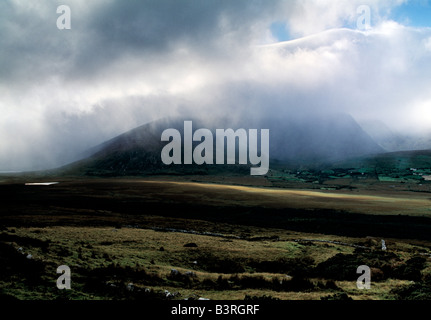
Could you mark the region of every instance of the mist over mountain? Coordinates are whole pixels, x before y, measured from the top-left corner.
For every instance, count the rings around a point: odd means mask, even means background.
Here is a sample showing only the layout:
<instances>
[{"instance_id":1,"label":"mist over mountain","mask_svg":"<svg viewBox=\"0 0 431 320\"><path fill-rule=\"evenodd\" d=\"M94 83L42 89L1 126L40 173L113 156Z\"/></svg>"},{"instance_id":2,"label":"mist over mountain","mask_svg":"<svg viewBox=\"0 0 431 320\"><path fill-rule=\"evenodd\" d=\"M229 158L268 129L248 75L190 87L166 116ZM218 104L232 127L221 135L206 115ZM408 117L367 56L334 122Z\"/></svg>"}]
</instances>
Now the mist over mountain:
<instances>
[{"instance_id":1,"label":"mist over mountain","mask_svg":"<svg viewBox=\"0 0 431 320\"><path fill-rule=\"evenodd\" d=\"M177 129L184 138L184 121L193 121L193 132L201 128L209 129L213 134L214 140L216 135L216 129L246 129L258 129L258 137L261 129L270 129L269 152L270 163L296 163L305 164L328 163L353 157L380 153L385 151L366 134L352 117L346 114L300 114L285 118L275 118L271 117L259 118L248 117L233 121L226 117L213 121L209 121L202 118L184 117L164 118L138 127L103 143L89 150L88 153L93 153L89 157L66 167L91 175L130 175L168 173L172 174L191 173L211 174L229 168L238 173L248 174L249 165L228 166L212 165L164 165L161 160L161 150L168 142L161 141L162 132L166 129ZM195 146L201 142L193 142Z\"/></svg>"},{"instance_id":2,"label":"mist over mountain","mask_svg":"<svg viewBox=\"0 0 431 320\"><path fill-rule=\"evenodd\" d=\"M431 135L427 134L413 134L403 133L392 130L381 120L368 120L360 122L361 128L377 143L384 149L389 152L405 151L424 150L431 149Z\"/></svg>"}]
</instances>

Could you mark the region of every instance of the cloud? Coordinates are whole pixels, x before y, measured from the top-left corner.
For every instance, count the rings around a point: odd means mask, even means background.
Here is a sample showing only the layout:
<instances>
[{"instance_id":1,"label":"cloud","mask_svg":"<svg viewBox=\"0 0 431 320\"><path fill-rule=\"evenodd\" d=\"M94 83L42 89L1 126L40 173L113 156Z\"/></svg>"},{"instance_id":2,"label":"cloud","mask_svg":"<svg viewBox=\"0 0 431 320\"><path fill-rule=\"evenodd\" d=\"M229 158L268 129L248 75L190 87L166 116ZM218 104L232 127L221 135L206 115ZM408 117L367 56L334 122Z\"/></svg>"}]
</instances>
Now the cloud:
<instances>
[{"instance_id":1,"label":"cloud","mask_svg":"<svg viewBox=\"0 0 431 320\"><path fill-rule=\"evenodd\" d=\"M364 7L369 8L370 18L371 25L377 25L387 20L391 13L392 9L400 6L409 0L337 0L333 1L315 0L298 0L285 11L290 13L285 16L284 20L287 24L291 33L297 37L301 37L317 33L329 29L345 27L347 26L356 28L358 20L362 17Z\"/></svg>"},{"instance_id":2,"label":"cloud","mask_svg":"<svg viewBox=\"0 0 431 320\"><path fill-rule=\"evenodd\" d=\"M239 116L244 112L258 116L264 113L288 115L299 110L311 112L349 112L357 118L378 117L390 125L408 130L412 127L427 129L424 117L410 115L423 113L430 100L429 87L431 31L425 28L410 28L388 19L391 9L402 4L402 0L367 1L371 9L372 30L356 31L357 8L363 1L276 0L198 1L187 0L175 1L161 0L131 1L68 1L72 15L72 30L56 29L57 6L64 3L55 0L39 2L9 0L0 2L0 137L0 170L46 168L66 162L87 148L141 124L168 115L187 113L202 113L211 118L222 115ZM277 45L270 29L274 22L283 22L297 39Z\"/></svg>"},{"instance_id":3,"label":"cloud","mask_svg":"<svg viewBox=\"0 0 431 320\"><path fill-rule=\"evenodd\" d=\"M299 40L275 45L266 48L258 55L265 66L257 77L273 82L270 86L276 88L275 92L286 92L284 99L286 106L296 94L304 98L303 103L298 99L297 103L303 108L317 108L326 110L349 112L357 118L377 117L388 122L394 128L409 128L416 127L426 128L427 120L417 118L415 122L410 122L411 106L416 99L427 100L430 96L426 87L431 84L428 75L431 67L430 53L422 40L429 37L431 30L408 28L393 22L384 22L379 27L367 32L345 29L331 30Z\"/></svg>"}]
</instances>

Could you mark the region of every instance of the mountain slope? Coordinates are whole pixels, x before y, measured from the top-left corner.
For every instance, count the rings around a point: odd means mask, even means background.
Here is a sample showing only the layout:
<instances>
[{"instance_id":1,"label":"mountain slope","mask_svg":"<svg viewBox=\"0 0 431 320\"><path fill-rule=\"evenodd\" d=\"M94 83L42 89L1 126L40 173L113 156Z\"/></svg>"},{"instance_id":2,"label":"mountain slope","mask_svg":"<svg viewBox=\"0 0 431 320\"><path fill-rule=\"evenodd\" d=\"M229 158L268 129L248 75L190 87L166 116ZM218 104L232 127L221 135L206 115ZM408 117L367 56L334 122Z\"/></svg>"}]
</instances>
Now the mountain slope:
<instances>
[{"instance_id":1,"label":"mountain slope","mask_svg":"<svg viewBox=\"0 0 431 320\"><path fill-rule=\"evenodd\" d=\"M427 134L424 133L415 135L411 134L410 135L398 133L394 132L385 125L382 121L376 120L368 121L362 121L360 124L364 131L368 133L373 139L375 141L386 150L389 152L423 150L431 149L431 137Z\"/></svg>"},{"instance_id":2,"label":"mountain slope","mask_svg":"<svg viewBox=\"0 0 431 320\"><path fill-rule=\"evenodd\" d=\"M326 163L363 155L379 153L385 151L373 141L361 128L351 116L345 114L319 115L314 114L306 115L302 114L283 118L266 118L220 119L209 122L208 120L188 118L168 118L152 122L139 127L114 138L94 148L94 154L87 158L64 167L63 170L88 175L137 175L160 174L217 174L221 173L250 174L249 165L164 165L161 160L161 149L168 143L160 141L162 133L165 129L172 128L177 129L183 137L184 120L193 120L193 131L203 127L212 131L215 140L216 129L270 129L270 162L291 162L302 164Z\"/></svg>"}]
</instances>

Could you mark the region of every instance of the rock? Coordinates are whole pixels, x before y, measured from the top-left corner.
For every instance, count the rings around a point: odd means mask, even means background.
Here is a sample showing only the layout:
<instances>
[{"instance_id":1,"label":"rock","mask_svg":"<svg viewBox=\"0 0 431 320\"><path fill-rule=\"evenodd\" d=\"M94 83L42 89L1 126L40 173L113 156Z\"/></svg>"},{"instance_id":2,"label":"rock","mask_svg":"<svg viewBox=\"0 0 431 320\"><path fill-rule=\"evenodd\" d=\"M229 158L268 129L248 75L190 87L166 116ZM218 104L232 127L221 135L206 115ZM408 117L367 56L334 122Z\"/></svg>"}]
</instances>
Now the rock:
<instances>
[{"instance_id":1,"label":"rock","mask_svg":"<svg viewBox=\"0 0 431 320\"><path fill-rule=\"evenodd\" d=\"M165 251L164 247L160 247L159 250L160 251Z\"/></svg>"},{"instance_id":2,"label":"rock","mask_svg":"<svg viewBox=\"0 0 431 320\"><path fill-rule=\"evenodd\" d=\"M185 275L189 277L196 277L196 274L195 273L191 271L187 271L186 273L185 271Z\"/></svg>"},{"instance_id":3,"label":"rock","mask_svg":"<svg viewBox=\"0 0 431 320\"><path fill-rule=\"evenodd\" d=\"M196 243L188 243L183 246L185 247L198 247Z\"/></svg>"},{"instance_id":4,"label":"rock","mask_svg":"<svg viewBox=\"0 0 431 320\"><path fill-rule=\"evenodd\" d=\"M30 254L29 254L25 257L28 259L33 259L33 256Z\"/></svg>"},{"instance_id":5,"label":"rock","mask_svg":"<svg viewBox=\"0 0 431 320\"><path fill-rule=\"evenodd\" d=\"M387 248L385 244L385 240L382 239L381 242L382 246L382 250L386 250Z\"/></svg>"},{"instance_id":6,"label":"rock","mask_svg":"<svg viewBox=\"0 0 431 320\"><path fill-rule=\"evenodd\" d=\"M171 276L175 276L180 275L180 272L179 271L175 269L171 269L171 273L170 274Z\"/></svg>"},{"instance_id":7,"label":"rock","mask_svg":"<svg viewBox=\"0 0 431 320\"><path fill-rule=\"evenodd\" d=\"M165 297L168 298L176 298L174 297L181 295L179 294L181 293L177 292L172 293L167 290L164 290Z\"/></svg>"}]
</instances>

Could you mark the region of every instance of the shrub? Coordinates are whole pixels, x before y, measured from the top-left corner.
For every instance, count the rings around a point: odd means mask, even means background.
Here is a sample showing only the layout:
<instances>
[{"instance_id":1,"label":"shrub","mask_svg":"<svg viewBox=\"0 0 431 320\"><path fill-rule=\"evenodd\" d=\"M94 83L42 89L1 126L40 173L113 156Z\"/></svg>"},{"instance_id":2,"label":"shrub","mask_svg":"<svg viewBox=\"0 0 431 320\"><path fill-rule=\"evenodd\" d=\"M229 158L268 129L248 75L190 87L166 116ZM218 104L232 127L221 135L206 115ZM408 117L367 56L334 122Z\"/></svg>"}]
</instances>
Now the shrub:
<instances>
[{"instance_id":1,"label":"shrub","mask_svg":"<svg viewBox=\"0 0 431 320\"><path fill-rule=\"evenodd\" d=\"M352 298L347 295L347 294L343 292L344 293L337 293L335 294L322 297L321 296L321 300L336 300L340 301L340 300L344 301L353 300Z\"/></svg>"},{"instance_id":2,"label":"shrub","mask_svg":"<svg viewBox=\"0 0 431 320\"><path fill-rule=\"evenodd\" d=\"M304 277L308 276L313 269L315 261L309 257L305 257L301 258L294 258L292 259L282 258L272 261L253 261L248 264L252 267L258 272L279 273L284 273L288 274L292 276L299 276Z\"/></svg>"},{"instance_id":3,"label":"shrub","mask_svg":"<svg viewBox=\"0 0 431 320\"><path fill-rule=\"evenodd\" d=\"M421 271L425 268L426 260L424 257L414 257L408 260L403 264L399 266L394 269L393 276L399 279L402 279L416 281L420 281L422 277Z\"/></svg>"},{"instance_id":4,"label":"shrub","mask_svg":"<svg viewBox=\"0 0 431 320\"><path fill-rule=\"evenodd\" d=\"M247 289L256 289L271 288L272 286L272 282L267 280L261 276L251 277L253 276L243 276L237 280L237 284L242 288Z\"/></svg>"},{"instance_id":5,"label":"shrub","mask_svg":"<svg viewBox=\"0 0 431 320\"><path fill-rule=\"evenodd\" d=\"M348 255L339 253L325 261L321 263L313 270L314 276L319 277L336 280L344 280L353 281L357 279L358 275L356 272L358 266L363 265L367 265L374 268L376 279L373 281L383 280L389 277L393 274L393 268L391 260L396 259L396 255L392 253L370 252L360 252Z\"/></svg>"},{"instance_id":6,"label":"shrub","mask_svg":"<svg viewBox=\"0 0 431 320\"><path fill-rule=\"evenodd\" d=\"M431 300L431 282L429 279L423 282L418 282L404 286L400 288L394 289L390 293L395 294L398 300Z\"/></svg>"},{"instance_id":7,"label":"shrub","mask_svg":"<svg viewBox=\"0 0 431 320\"><path fill-rule=\"evenodd\" d=\"M211 254L207 254L197 259L199 262L199 266L203 269L210 272L219 273L230 274L241 273L245 271L243 264L239 261L227 258L220 258L215 256Z\"/></svg>"},{"instance_id":8,"label":"shrub","mask_svg":"<svg viewBox=\"0 0 431 320\"><path fill-rule=\"evenodd\" d=\"M231 285L228 280L224 278L221 276L219 276L216 282L217 286L217 289L222 290L226 290L231 288Z\"/></svg>"},{"instance_id":9,"label":"shrub","mask_svg":"<svg viewBox=\"0 0 431 320\"><path fill-rule=\"evenodd\" d=\"M314 290L316 287L309 279L300 277L293 277L292 279L288 280L284 280L280 281L279 279L273 279L272 284L272 289L276 291L282 291L289 292L287 291L300 292Z\"/></svg>"}]
</instances>

